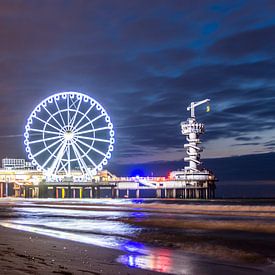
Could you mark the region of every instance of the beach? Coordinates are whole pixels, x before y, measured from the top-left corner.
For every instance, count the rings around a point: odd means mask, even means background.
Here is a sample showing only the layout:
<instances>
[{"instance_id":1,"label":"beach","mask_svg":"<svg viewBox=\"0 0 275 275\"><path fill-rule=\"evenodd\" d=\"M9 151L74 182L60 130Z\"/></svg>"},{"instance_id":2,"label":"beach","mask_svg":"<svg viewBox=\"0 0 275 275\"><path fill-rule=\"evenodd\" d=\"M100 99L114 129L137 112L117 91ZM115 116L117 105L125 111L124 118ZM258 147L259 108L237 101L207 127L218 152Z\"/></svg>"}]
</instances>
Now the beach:
<instances>
[{"instance_id":1,"label":"beach","mask_svg":"<svg viewBox=\"0 0 275 275\"><path fill-rule=\"evenodd\" d=\"M195 202L180 203L175 201L89 200L39 200L1 199L0 204L1 217L0 224L0 266L5 274L161 274L274 274L275 244L275 205L269 202L262 204L253 203L243 204L239 203L213 202L209 203Z\"/></svg>"},{"instance_id":2,"label":"beach","mask_svg":"<svg viewBox=\"0 0 275 275\"><path fill-rule=\"evenodd\" d=\"M0 260L1 274L156 274L156 272L148 271L145 272L139 269L132 270L128 267L120 264L113 260L118 257L119 253L115 250L87 245L76 242L61 240L41 235L23 232L16 230L0 227Z\"/></svg>"}]
</instances>

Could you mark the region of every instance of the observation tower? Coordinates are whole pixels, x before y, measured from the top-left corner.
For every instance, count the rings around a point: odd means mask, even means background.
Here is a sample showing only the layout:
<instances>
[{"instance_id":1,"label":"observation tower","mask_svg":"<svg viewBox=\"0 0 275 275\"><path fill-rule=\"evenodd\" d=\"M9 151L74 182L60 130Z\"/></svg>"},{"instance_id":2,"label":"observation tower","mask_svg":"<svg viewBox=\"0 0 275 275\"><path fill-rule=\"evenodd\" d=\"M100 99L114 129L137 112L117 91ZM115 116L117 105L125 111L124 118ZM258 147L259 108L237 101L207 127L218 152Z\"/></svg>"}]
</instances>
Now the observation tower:
<instances>
[{"instance_id":1,"label":"observation tower","mask_svg":"<svg viewBox=\"0 0 275 275\"><path fill-rule=\"evenodd\" d=\"M200 145L201 143L200 136L205 132L205 127L203 123L197 122L195 114L195 108L203 104L207 104L207 111L211 110L209 105L210 99L206 99L198 102L191 102L190 106L187 107L187 111L190 111L190 117L185 121L181 122L181 129L182 135L186 136L187 143L183 146L186 150L187 157L183 160L189 164L182 169L177 171L172 171L170 174L170 179L174 180L176 184L180 182L186 186L192 186L196 191L199 190L203 192L199 197L212 198L214 197L215 183L217 180L215 176L211 171L206 169L201 166L201 157L200 153L204 150ZM198 197L193 195L190 197L196 198Z\"/></svg>"}]
</instances>

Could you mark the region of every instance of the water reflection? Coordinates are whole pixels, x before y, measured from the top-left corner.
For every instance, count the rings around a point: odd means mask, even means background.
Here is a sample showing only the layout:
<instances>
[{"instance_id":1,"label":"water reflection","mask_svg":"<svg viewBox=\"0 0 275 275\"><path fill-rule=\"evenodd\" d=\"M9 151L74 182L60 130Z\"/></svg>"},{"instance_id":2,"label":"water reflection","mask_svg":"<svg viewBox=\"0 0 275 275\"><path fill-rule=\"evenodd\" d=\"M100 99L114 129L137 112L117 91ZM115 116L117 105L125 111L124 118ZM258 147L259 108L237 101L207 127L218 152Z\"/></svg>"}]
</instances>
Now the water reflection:
<instances>
[{"instance_id":1,"label":"water reflection","mask_svg":"<svg viewBox=\"0 0 275 275\"><path fill-rule=\"evenodd\" d=\"M139 268L157 271L157 272L170 273L174 273L175 271L173 267L172 266L173 263L171 258L170 255L165 256L161 255L158 255L158 251L155 250L153 254L147 255L132 254L120 256L118 260L120 262L132 268ZM178 271L177 269L177 273L177 274L181 274Z\"/></svg>"},{"instance_id":2,"label":"water reflection","mask_svg":"<svg viewBox=\"0 0 275 275\"><path fill-rule=\"evenodd\" d=\"M130 245L132 253L127 254L123 255L118 258L118 262L122 263L126 265L131 268L138 268L156 271L159 272L173 274L192 274L192 265L189 258L177 253L177 252L172 250L159 248L147 248L143 246L140 251L140 244L136 243Z\"/></svg>"},{"instance_id":3,"label":"water reflection","mask_svg":"<svg viewBox=\"0 0 275 275\"><path fill-rule=\"evenodd\" d=\"M45 235L53 237L75 241L119 250L126 254L119 257L118 261L132 268L140 268L150 270L154 270L159 272L181 274L183 259L181 254L177 255L175 251L167 249L151 248L139 242L132 241L131 238L136 237L140 231L145 229L122 222L116 219L131 217L142 219L148 218L151 214L140 211L136 208L131 211L120 211L116 208L105 211L96 210L94 211L76 208L72 209L66 209L56 208L51 205L48 209L44 203L40 208L38 204L34 207L30 206L24 207L15 205L10 209L12 213L17 213L17 218L12 217L10 218L5 217L0 221L0 225L11 228ZM175 260L174 257L182 259L179 261Z\"/></svg>"}]
</instances>

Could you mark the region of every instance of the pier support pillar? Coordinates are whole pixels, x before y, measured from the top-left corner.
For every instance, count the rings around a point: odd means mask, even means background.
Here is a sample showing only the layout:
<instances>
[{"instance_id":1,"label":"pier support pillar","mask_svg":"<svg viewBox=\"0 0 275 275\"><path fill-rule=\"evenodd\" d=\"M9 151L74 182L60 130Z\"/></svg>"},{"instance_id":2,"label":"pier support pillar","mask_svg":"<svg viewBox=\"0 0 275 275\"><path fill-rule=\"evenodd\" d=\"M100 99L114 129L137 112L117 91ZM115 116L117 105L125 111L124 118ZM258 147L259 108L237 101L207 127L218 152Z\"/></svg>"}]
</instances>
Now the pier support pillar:
<instances>
[{"instance_id":1,"label":"pier support pillar","mask_svg":"<svg viewBox=\"0 0 275 275\"><path fill-rule=\"evenodd\" d=\"M72 198L72 191L71 186L68 186L67 193L67 198Z\"/></svg>"},{"instance_id":2,"label":"pier support pillar","mask_svg":"<svg viewBox=\"0 0 275 275\"><path fill-rule=\"evenodd\" d=\"M24 189L24 194L25 196L23 197L28 198L28 186L25 186Z\"/></svg>"},{"instance_id":3,"label":"pier support pillar","mask_svg":"<svg viewBox=\"0 0 275 275\"><path fill-rule=\"evenodd\" d=\"M161 198L161 189L156 189L156 196L157 198Z\"/></svg>"},{"instance_id":4,"label":"pier support pillar","mask_svg":"<svg viewBox=\"0 0 275 275\"><path fill-rule=\"evenodd\" d=\"M172 197L175 198L176 198L176 189L172 189Z\"/></svg>"},{"instance_id":5,"label":"pier support pillar","mask_svg":"<svg viewBox=\"0 0 275 275\"><path fill-rule=\"evenodd\" d=\"M196 199L199 199L200 198L199 194L199 190L200 189L196 188Z\"/></svg>"},{"instance_id":6,"label":"pier support pillar","mask_svg":"<svg viewBox=\"0 0 275 275\"><path fill-rule=\"evenodd\" d=\"M111 196L112 198L116 198L116 192L115 187L111 187Z\"/></svg>"},{"instance_id":7,"label":"pier support pillar","mask_svg":"<svg viewBox=\"0 0 275 275\"><path fill-rule=\"evenodd\" d=\"M139 191L141 190L137 189L136 192L136 198L139 198Z\"/></svg>"},{"instance_id":8,"label":"pier support pillar","mask_svg":"<svg viewBox=\"0 0 275 275\"><path fill-rule=\"evenodd\" d=\"M5 186L5 192L7 198L9 196L8 187L8 183L6 181Z\"/></svg>"},{"instance_id":9,"label":"pier support pillar","mask_svg":"<svg viewBox=\"0 0 275 275\"><path fill-rule=\"evenodd\" d=\"M119 198L119 189L116 189L116 198Z\"/></svg>"},{"instance_id":10,"label":"pier support pillar","mask_svg":"<svg viewBox=\"0 0 275 275\"><path fill-rule=\"evenodd\" d=\"M0 197L4 197L3 188L3 183L0 183Z\"/></svg>"}]
</instances>

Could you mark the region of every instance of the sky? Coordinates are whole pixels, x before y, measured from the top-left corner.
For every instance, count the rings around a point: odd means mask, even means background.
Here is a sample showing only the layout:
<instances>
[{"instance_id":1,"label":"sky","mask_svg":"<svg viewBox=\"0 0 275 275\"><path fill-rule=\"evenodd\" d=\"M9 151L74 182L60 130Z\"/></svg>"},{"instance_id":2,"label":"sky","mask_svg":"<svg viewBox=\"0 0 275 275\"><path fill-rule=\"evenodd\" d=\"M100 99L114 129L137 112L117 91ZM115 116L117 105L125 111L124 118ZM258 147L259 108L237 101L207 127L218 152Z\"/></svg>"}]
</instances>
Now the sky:
<instances>
[{"instance_id":1,"label":"sky","mask_svg":"<svg viewBox=\"0 0 275 275\"><path fill-rule=\"evenodd\" d=\"M275 15L275 2L262 0L254 1L228 1L140 0L136 1L70 0L9 1L0 0L0 157L25 157L23 141L23 134L26 120L30 113L44 98L57 92L70 90L82 92L92 97L102 104L110 116L114 125L116 136L116 143L111 162L122 165L127 164L179 161L183 159L185 138L180 132L180 122L186 120L189 114L186 109L191 101L197 101L207 98L211 98L211 112L206 114L204 105L197 109L197 119L206 124L206 132L203 138L205 150L202 154L203 158L210 159L229 158L239 156L247 156L274 152L275 145Z\"/></svg>"}]
</instances>

